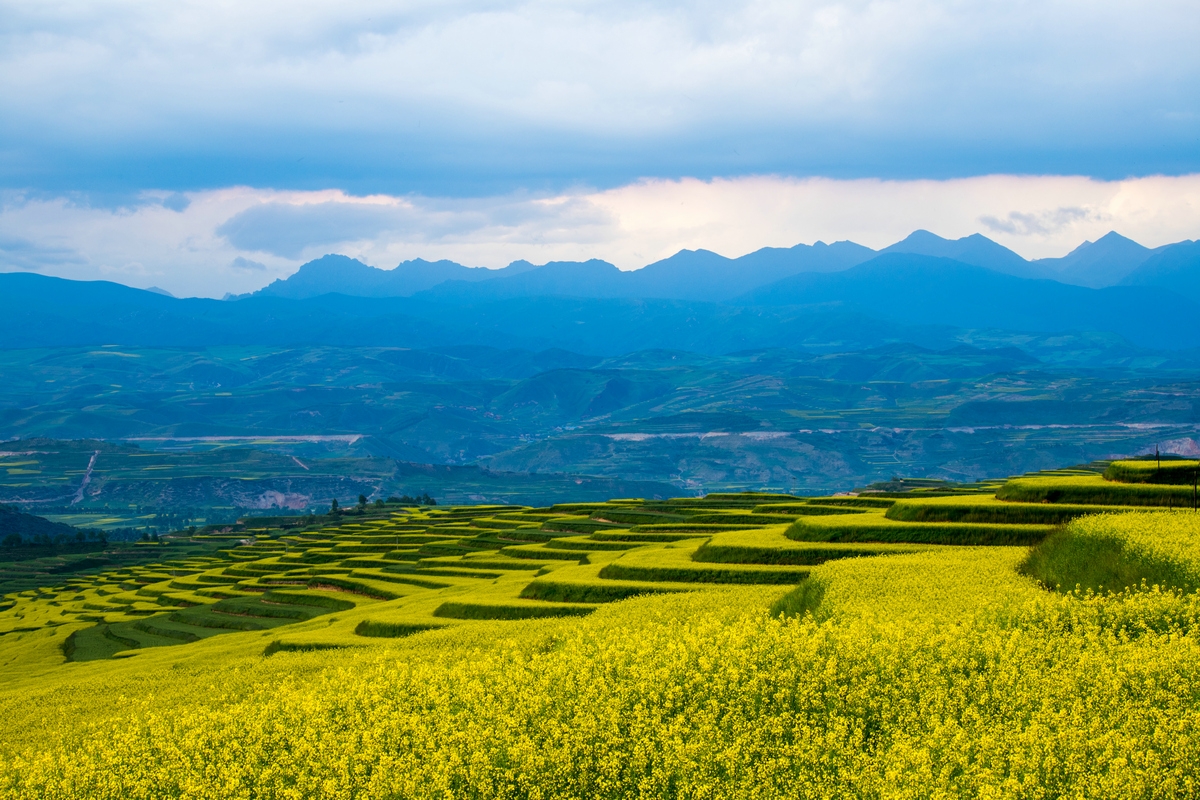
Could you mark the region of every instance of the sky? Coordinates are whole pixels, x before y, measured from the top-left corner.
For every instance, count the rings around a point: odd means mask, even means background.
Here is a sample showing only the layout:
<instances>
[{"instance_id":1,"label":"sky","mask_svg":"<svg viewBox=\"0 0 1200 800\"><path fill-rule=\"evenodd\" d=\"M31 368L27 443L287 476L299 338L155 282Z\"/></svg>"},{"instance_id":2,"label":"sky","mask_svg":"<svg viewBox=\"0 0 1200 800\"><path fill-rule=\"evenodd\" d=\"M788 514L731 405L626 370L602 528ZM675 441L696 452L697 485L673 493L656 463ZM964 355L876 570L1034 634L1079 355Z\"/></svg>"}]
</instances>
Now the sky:
<instances>
[{"instance_id":1,"label":"sky","mask_svg":"<svg viewBox=\"0 0 1200 800\"><path fill-rule=\"evenodd\" d=\"M920 227L951 238L979 231L1028 257L1058 256L1113 229L1150 246L1200 237L1200 24L1193 0L789 2L273 2L0 2L0 269L164 287L177 294L215 296L252 290L326 252L344 252L383 268L417 256L498 268L511 261L598 257L630 270L685 248L708 248L732 257L762 247L849 238L878 248Z\"/></svg>"}]
</instances>

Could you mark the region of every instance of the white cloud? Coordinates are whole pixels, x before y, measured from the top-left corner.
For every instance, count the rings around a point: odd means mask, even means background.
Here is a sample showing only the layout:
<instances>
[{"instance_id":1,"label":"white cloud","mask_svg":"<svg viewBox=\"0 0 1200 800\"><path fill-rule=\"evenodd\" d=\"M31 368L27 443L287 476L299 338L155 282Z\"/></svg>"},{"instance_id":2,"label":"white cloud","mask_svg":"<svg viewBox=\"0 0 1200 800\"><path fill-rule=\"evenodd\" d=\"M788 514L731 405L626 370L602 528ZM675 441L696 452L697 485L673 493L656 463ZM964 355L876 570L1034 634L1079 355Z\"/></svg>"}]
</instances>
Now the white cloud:
<instances>
[{"instance_id":1,"label":"white cloud","mask_svg":"<svg viewBox=\"0 0 1200 800\"><path fill-rule=\"evenodd\" d=\"M92 207L78 200L10 195L0 203L0 267L82 279L114 279L140 286L160 285L177 295L213 296L249 291L291 273L302 261L339 251L387 269L408 258L447 258L474 266L500 267L521 257L535 262L602 258L632 270L686 248L705 248L733 257L763 247L848 239L879 249L922 227L952 239L980 231L1029 258L1058 256L1113 229L1150 247L1200 236L1200 175L1107 181L1067 176L992 176L944 181L905 181L804 179L758 176L710 180L646 180L605 191L588 190L542 195L523 193L484 198L356 197L337 190L289 192L238 187L186 194L186 204L168 193L148 193L126 208Z\"/></svg>"}]
</instances>

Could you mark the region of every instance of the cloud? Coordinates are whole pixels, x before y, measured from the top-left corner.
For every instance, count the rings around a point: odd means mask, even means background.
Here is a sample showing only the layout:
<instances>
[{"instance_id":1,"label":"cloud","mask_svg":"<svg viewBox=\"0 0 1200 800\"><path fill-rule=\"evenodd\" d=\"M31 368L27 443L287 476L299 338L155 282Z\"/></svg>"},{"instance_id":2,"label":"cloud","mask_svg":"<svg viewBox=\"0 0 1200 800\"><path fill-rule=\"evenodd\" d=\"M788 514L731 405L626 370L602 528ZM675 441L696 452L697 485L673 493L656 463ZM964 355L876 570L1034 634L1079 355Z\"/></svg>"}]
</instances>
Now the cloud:
<instances>
[{"instance_id":1,"label":"cloud","mask_svg":"<svg viewBox=\"0 0 1200 800\"><path fill-rule=\"evenodd\" d=\"M285 203L273 202L252 207L235 215L217 228L216 233L225 238L237 249L270 253L292 259L299 257L306 249L316 245L373 238L401 220L392 208L369 204L343 202L293 205Z\"/></svg>"},{"instance_id":2,"label":"cloud","mask_svg":"<svg viewBox=\"0 0 1200 800\"><path fill-rule=\"evenodd\" d=\"M302 262L335 251L387 269L412 258L450 259L472 266L500 267L518 258L532 261L605 259L624 269L635 269L690 247L736 256L764 247L849 239L879 249L921 227L952 239L982 231L1028 258L1057 257L1113 229L1150 247L1200 236L1200 174L1104 181L1075 176L991 176L939 181L837 180L766 175L716 179L642 180L609 189L580 188L561 192L517 192L485 197L353 195L340 190L284 191L236 187L189 193L189 205L180 212L165 208L161 191L118 205L90 205L81 196L13 195L0 204L0 256L9 258L8 269L32 269L77 280L119 275L141 287L153 283L180 295L220 296L251 291L295 271Z\"/></svg>"},{"instance_id":3,"label":"cloud","mask_svg":"<svg viewBox=\"0 0 1200 800\"><path fill-rule=\"evenodd\" d=\"M988 215L980 217L980 222L991 232L1018 236L1045 235L1054 233L1083 220L1092 219L1096 221L1103 221L1105 217L1094 210L1076 207L1070 207L1032 213L1012 211L1003 219Z\"/></svg>"},{"instance_id":4,"label":"cloud","mask_svg":"<svg viewBox=\"0 0 1200 800\"><path fill-rule=\"evenodd\" d=\"M267 269L266 265L256 261L250 260L241 256L234 258L230 264L232 269L239 270L265 272Z\"/></svg>"},{"instance_id":5,"label":"cloud","mask_svg":"<svg viewBox=\"0 0 1200 800\"><path fill-rule=\"evenodd\" d=\"M952 3L930 0L743 0L728 3L612 2L545 3L534 0L302 3L277 0L214 6L198 0L162 3L97 0L84 6L59 0L30 3L0 0L0 175L9 187L195 189L250 183L291 189L334 184L363 194L484 195L541 187L559 191L577 183L613 187L641 177L777 174L897 178L1076 172L1100 177L1199 170L1200 20L1192 0L1097 3L1081 0L1005 3Z\"/></svg>"},{"instance_id":6,"label":"cloud","mask_svg":"<svg viewBox=\"0 0 1200 800\"><path fill-rule=\"evenodd\" d=\"M0 234L0 268L17 271L39 271L44 268L65 265L77 265L85 262L79 254L70 248L55 245L51 243L39 244L17 237L6 237Z\"/></svg>"},{"instance_id":7,"label":"cloud","mask_svg":"<svg viewBox=\"0 0 1200 800\"><path fill-rule=\"evenodd\" d=\"M307 252L353 243L369 245L383 241L437 244L473 241L570 242L580 243L595 240L598 231L610 231L615 221L610 213L586 196L561 196L533 197L523 193L512 196L468 199L456 198L397 198L382 196L359 198L342 194L320 202L306 202L304 197L293 195L287 201L273 200L242 210L220 225L215 232L238 249L297 259Z\"/></svg>"}]
</instances>

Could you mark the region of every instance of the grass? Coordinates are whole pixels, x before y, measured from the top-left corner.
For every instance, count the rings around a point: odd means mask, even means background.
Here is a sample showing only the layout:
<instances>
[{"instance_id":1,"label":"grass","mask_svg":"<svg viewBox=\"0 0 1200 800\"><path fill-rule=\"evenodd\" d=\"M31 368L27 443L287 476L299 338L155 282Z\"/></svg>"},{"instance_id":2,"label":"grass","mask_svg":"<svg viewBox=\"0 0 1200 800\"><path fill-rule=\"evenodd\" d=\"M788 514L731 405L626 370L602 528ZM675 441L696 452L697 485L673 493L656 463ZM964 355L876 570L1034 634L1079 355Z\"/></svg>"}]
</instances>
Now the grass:
<instances>
[{"instance_id":1,"label":"grass","mask_svg":"<svg viewBox=\"0 0 1200 800\"><path fill-rule=\"evenodd\" d=\"M925 545L898 544L799 542L787 537L783 527L718 534L702 544L692 556L694 561L704 563L785 565L811 566L842 558L874 556L913 552L923 549Z\"/></svg>"},{"instance_id":2,"label":"grass","mask_svg":"<svg viewBox=\"0 0 1200 800\"><path fill-rule=\"evenodd\" d=\"M1117 515L1103 515L1077 520L1032 549L1020 568L1022 572L1059 591L1122 591L1144 585L1193 592L1200 587L1200 514L1175 511Z\"/></svg>"},{"instance_id":3,"label":"grass","mask_svg":"<svg viewBox=\"0 0 1200 800\"><path fill-rule=\"evenodd\" d=\"M1106 480L1125 483L1154 484L1193 485L1200 473L1200 461L1192 460L1169 460L1165 462L1146 459L1113 461L1106 469L1103 476Z\"/></svg>"},{"instance_id":4,"label":"grass","mask_svg":"<svg viewBox=\"0 0 1200 800\"><path fill-rule=\"evenodd\" d=\"M809 570L797 567L749 564L725 564L697 562L692 558L699 546L693 545L666 545L655 548L648 547L623 554L606 565L598 572L601 578L631 581L664 581L686 583L740 584L780 584L795 583L807 576Z\"/></svg>"},{"instance_id":5,"label":"grass","mask_svg":"<svg viewBox=\"0 0 1200 800\"><path fill-rule=\"evenodd\" d=\"M1117 506L1158 506L1191 509L1194 498L1192 487L1145 484L1118 483L1106 480L1100 475L1043 476L1010 479L996 493L997 499L1014 502L1079 504Z\"/></svg>"},{"instance_id":6,"label":"grass","mask_svg":"<svg viewBox=\"0 0 1200 800\"><path fill-rule=\"evenodd\" d=\"M432 614L436 617L469 620L518 620L539 619L569 616L583 616L593 612L596 606L540 603L520 604L497 604L446 602L437 607Z\"/></svg>"},{"instance_id":7,"label":"grass","mask_svg":"<svg viewBox=\"0 0 1200 800\"><path fill-rule=\"evenodd\" d=\"M359 636L374 638L400 638L432 630L436 630L445 626L430 624L391 622L386 622L371 620L363 620L356 625L354 633Z\"/></svg>"},{"instance_id":8,"label":"grass","mask_svg":"<svg viewBox=\"0 0 1200 800\"><path fill-rule=\"evenodd\" d=\"M885 513L886 519L909 522L957 522L1003 524L1039 524L1060 525L1080 516L1110 511L1112 506L1053 503L1026 503L1001 501L992 495L975 495L963 497L947 497L896 501Z\"/></svg>"},{"instance_id":9,"label":"grass","mask_svg":"<svg viewBox=\"0 0 1200 800\"><path fill-rule=\"evenodd\" d=\"M929 522L902 522L888 519L880 512L849 516L800 518L786 530L785 536L796 541L848 543L852 542L909 543L963 545L1032 545L1044 539L1053 529L1050 525Z\"/></svg>"}]
</instances>

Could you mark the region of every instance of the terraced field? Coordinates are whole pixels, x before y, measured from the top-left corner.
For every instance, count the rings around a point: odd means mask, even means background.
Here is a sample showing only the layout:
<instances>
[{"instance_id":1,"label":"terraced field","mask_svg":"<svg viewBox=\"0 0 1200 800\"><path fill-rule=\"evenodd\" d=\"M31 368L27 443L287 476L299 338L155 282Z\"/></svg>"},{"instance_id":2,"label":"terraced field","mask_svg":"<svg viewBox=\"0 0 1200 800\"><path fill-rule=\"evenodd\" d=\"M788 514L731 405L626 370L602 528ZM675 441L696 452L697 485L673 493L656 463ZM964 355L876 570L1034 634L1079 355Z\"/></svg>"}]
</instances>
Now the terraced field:
<instances>
[{"instance_id":1,"label":"terraced field","mask_svg":"<svg viewBox=\"0 0 1200 800\"><path fill-rule=\"evenodd\" d=\"M162 560L6 596L0 614L0 797L712 797L1193 797L1200 739L1200 515L1175 507L1175 494L1135 495L1183 485L1154 482L1136 465L1097 464L953 490L811 498L756 494L521 507L402 508L384 516L304 529L259 529L207 536L212 554L171 559L175 544L162 545ZM1002 499L1033 486L1041 501Z\"/></svg>"},{"instance_id":2,"label":"terraced field","mask_svg":"<svg viewBox=\"0 0 1200 800\"><path fill-rule=\"evenodd\" d=\"M6 596L0 612L0 636L13 640L53 632L59 646L44 651L45 662L129 658L148 648L182 645L232 633L252 633L261 639L263 653L354 645L453 625L469 620L511 620L588 615L601 604L641 595L687 592L724 584L795 585L804 580L812 566L839 559L907 553L949 545L1033 545L1044 539L1057 526L1080 515L1169 503L1186 487L1107 481L1100 473L1143 476L1136 463L1131 467L1104 465L1039 474L958 491L809 498L782 495L722 494L658 501L632 499L545 507L483 506L399 510L387 517L296 531L265 528L196 537L219 548L211 555L177 559L67 580L60 586ZM1006 501L1000 497L1032 495L1041 502Z\"/></svg>"}]
</instances>

